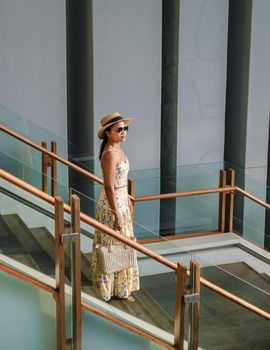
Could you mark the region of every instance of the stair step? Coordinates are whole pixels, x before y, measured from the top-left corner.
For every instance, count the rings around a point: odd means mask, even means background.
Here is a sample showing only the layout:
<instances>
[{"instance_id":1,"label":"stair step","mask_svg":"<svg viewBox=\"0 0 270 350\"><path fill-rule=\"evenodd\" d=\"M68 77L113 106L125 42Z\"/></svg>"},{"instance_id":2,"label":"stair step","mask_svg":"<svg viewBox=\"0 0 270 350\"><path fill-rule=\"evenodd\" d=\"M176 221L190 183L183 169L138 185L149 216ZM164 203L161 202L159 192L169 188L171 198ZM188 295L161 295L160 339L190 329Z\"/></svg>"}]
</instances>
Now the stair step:
<instances>
[{"instance_id":1,"label":"stair step","mask_svg":"<svg viewBox=\"0 0 270 350\"><path fill-rule=\"evenodd\" d=\"M266 273L261 273L261 275L264 279L270 283L270 276Z\"/></svg>"},{"instance_id":2,"label":"stair step","mask_svg":"<svg viewBox=\"0 0 270 350\"><path fill-rule=\"evenodd\" d=\"M141 288L140 290L133 293L135 300L134 302L131 302L123 300L118 300L114 299L110 300L109 304L115 307L120 310L145 321L166 331L172 333L173 331L174 322L166 310L161 307L149 294L145 289ZM103 301L103 300L99 293L97 288L93 286L89 287L82 287L83 292Z\"/></svg>"},{"instance_id":3,"label":"stair step","mask_svg":"<svg viewBox=\"0 0 270 350\"><path fill-rule=\"evenodd\" d=\"M9 251L20 249L21 257L21 261L27 265L36 268L49 275L54 276L55 247L54 238L46 227L38 227L29 229L17 214L3 215L1 225L6 227L5 233L5 245L2 245L2 249L6 248L9 243ZM119 309L127 313L172 333L173 325L173 321L169 315L152 297L147 291L142 288L141 290L134 293L135 302L131 302L123 300L111 300L110 304ZM90 277L91 252L86 254L81 253L82 285L82 291L96 298L102 300L96 287L91 286ZM71 262L70 253L71 255L70 246L66 245L65 254L65 282L70 285ZM14 238L10 242L10 237Z\"/></svg>"},{"instance_id":4,"label":"stair step","mask_svg":"<svg viewBox=\"0 0 270 350\"><path fill-rule=\"evenodd\" d=\"M53 267L55 263L55 241L52 235L46 227L37 227L31 229L30 228L31 232L51 258ZM82 281L82 285L90 285L90 281L89 277L90 271L90 266L89 262L82 252L81 257L81 267L82 273L81 277ZM65 265L66 277L70 280L71 267L70 250L67 244L65 251Z\"/></svg>"},{"instance_id":5,"label":"stair step","mask_svg":"<svg viewBox=\"0 0 270 350\"><path fill-rule=\"evenodd\" d=\"M140 290L135 292L134 296L138 302L139 303L141 303L141 307L145 309L145 313L148 313L150 318L151 316L154 320L155 324L156 324L161 328L166 330L169 332L173 332L174 322L174 321L166 310L149 294L147 290L142 287L141 288Z\"/></svg>"},{"instance_id":6,"label":"stair step","mask_svg":"<svg viewBox=\"0 0 270 350\"><path fill-rule=\"evenodd\" d=\"M46 253L42 247L32 234L30 230L23 221L18 214L9 214L7 215L3 215L2 217L5 223L20 243L24 249L27 254L31 257L33 261L33 265L32 267L46 274L51 275L53 272L50 256Z\"/></svg>"},{"instance_id":7,"label":"stair step","mask_svg":"<svg viewBox=\"0 0 270 350\"><path fill-rule=\"evenodd\" d=\"M270 293L270 279L268 275L260 273L244 262L237 262L239 263L224 264L219 266L222 268L232 274L257 287L267 292L268 293Z\"/></svg>"},{"instance_id":8,"label":"stair step","mask_svg":"<svg viewBox=\"0 0 270 350\"><path fill-rule=\"evenodd\" d=\"M9 227L5 222L2 215L0 215L0 229L1 245L0 247L1 253L21 263L36 269L36 265L32 258L27 253L23 247L20 242L13 233L11 229Z\"/></svg>"}]
</instances>

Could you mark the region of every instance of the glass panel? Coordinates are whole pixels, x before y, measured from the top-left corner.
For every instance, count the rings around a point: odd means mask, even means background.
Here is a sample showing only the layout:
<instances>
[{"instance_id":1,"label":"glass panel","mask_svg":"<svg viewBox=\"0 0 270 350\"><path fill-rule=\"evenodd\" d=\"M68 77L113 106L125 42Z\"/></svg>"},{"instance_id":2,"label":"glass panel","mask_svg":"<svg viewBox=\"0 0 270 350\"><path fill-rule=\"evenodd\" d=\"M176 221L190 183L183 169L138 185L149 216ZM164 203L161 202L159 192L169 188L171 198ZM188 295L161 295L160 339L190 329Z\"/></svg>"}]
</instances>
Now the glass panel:
<instances>
[{"instance_id":1,"label":"glass panel","mask_svg":"<svg viewBox=\"0 0 270 350\"><path fill-rule=\"evenodd\" d=\"M51 140L57 142L57 153L61 156L67 159L67 140L59 136L44 128L23 116L15 112L0 104L0 123L10 129L38 144L41 145L41 142L44 141L48 143L48 147L50 147ZM18 140L15 142L20 142L20 145L24 144ZM13 137L7 136L8 138L13 139ZM5 133L1 132L1 139L3 134Z\"/></svg>"},{"instance_id":2,"label":"glass panel","mask_svg":"<svg viewBox=\"0 0 270 350\"><path fill-rule=\"evenodd\" d=\"M152 349L153 350L161 350L166 348L149 340L143 337L125 329L115 324L92 313L85 311L82 316L82 333L83 337L82 341L85 349L95 348L93 349L121 349L144 350ZM167 340L170 344L174 340L169 336Z\"/></svg>"},{"instance_id":3,"label":"glass panel","mask_svg":"<svg viewBox=\"0 0 270 350\"><path fill-rule=\"evenodd\" d=\"M173 217L167 217L168 221L163 223L162 234L182 234L190 232L216 230L218 219L218 195L200 196L178 199L173 204L173 200L144 202L136 203L136 221L145 226L156 233L160 232L160 214L164 213L165 208L170 206L175 213L176 219L175 225ZM187 191L205 188L217 187L219 182L219 169L225 168L229 170L230 164L221 162L213 162L190 165L178 166L175 179L160 178L160 169L153 169L130 171L129 177L135 179L135 192L136 196L156 194L160 193L161 182L165 188L174 188L174 191ZM91 155L86 155L73 144L68 144L67 140L56 135L0 104L0 122L8 127L39 144L43 140L49 143L53 140L57 142L57 153L68 160L67 149L71 151L68 159L101 177L101 172L98 159ZM0 159L2 168L23 179L41 189L41 179L37 173L41 171L41 157L40 152L2 132L0 140ZM265 214L264 209L237 195L235 203L235 210L234 229L245 237L263 246L265 239L265 230L264 223ZM266 200L266 194L267 186L253 177L250 170L236 169L236 184L263 200ZM82 176L77 175L76 180L70 170L70 180L74 188L75 181L77 190L85 194L89 197L97 199L96 194L96 186L92 184ZM59 194L64 198L68 195L63 195L60 183L64 188L68 186L68 168L57 161L58 167L58 182ZM145 236L145 230L135 227L138 238ZM254 226L254 217L257 221Z\"/></svg>"},{"instance_id":4,"label":"glass panel","mask_svg":"<svg viewBox=\"0 0 270 350\"><path fill-rule=\"evenodd\" d=\"M51 141L57 142L57 154L66 160L68 159L74 163L80 165L84 168L89 167L90 172L94 173L95 161L91 155L84 155L77 145L70 143L65 139L36 124L24 117L12 111L0 104L0 123L5 126L39 145L43 141L47 142L48 150L51 150ZM10 172L16 176L23 179L34 186L41 189L41 178L32 170L41 172L41 152L40 152L11 136L1 131L0 144L1 153L0 158L1 167L5 170ZM68 176L73 182L73 170L68 170L67 166L57 161L57 181L67 187L68 185ZM78 190L84 192L88 195L92 195L88 190L87 185L80 187L85 182L79 178L76 178L76 183L78 183ZM14 164L10 160L16 159ZM49 194L51 185L49 183ZM50 168L47 173L50 174Z\"/></svg>"},{"instance_id":5,"label":"glass panel","mask_svg":"<svg viewBox=\"0 0 270 350\"><path fill-rule=\"evenodd\" d=\"M57 349L56 342L56 307L54 298L51 294L35 287L6 273L0 271L0 311L1 349L10 350L16 349L25 350L32 350L41 349L39 350ZM0 264L3 263L1 258Z\"/></svg>"},{"instance_id":6,"label":"glass panel","mask_svg":"<svg viewBox=\"0 0 270 350\"><path fill-rule=\"evenodd\" d=\"M270 325L265 319L244 308L222 296L201 285L200 318L200 333L199 344L202 348L213 349L220 347L227 349L235 349L260 348L264 349L267 343L270 339L268 330ZM268 283L268 292L257 286L262 279L266 283L265 277L251 268L246 264L242 262L238 262L216 266L203 259L198 254L193 257L202 265L202 277L231 293L269 313L270 297L269 280Z\"/></svg>"},{"instance_id":7,"label":"glass panel","mask_svg":"<svg viewBox=\"0 0 270 350\"><path fill-rule=\"evenodd\" d=\"M158 234L162 230L162 234L166 235L205 231L217 230L218 226L218 194L205 195L163 200L158 200L139 202L135 203L135 216L137 222ZM168 189L174 188L173 192L179 192L218 187L219 183L219 169L223 167L223 162L212 163L177 167L177 176L175 180L168 179L162 179L163 186ZM131 171L128 176L135 179L135 197L141 196L159 194L161 183L159 169L150 169L141 171ZM135 231L138 238L150 238L151 236L147 236L144 229L135 226ZM163 222L161 229L160 222L160 217L164 217ZM171 187L172 182L176 183ZM168 190L167 193L172 192Z\"/></svg>"},{"instance_id":8,"label":"glass panel","mask_svg":"<svg viewBox=\"0 0 270 350\"><path fill-rule=\"evenodd\" d=\"M33 172L29 169L34 169L41 172L41 152L33 148L9 135L1 131L0 144L1 153L0 156L1 167L5 170L9 171L17 177L27 179L26 181L34 186L41 187L41 181L40 177L34 179ZM55 141L57 144L57 154L66 159L68 159L68 144L66 140L55 134L12 111L0 104L0 123L5 126L41 146L41 142L43 141L47 142L48 150L51 150L51 141ZM68 168L57 161L57 181L66 185L68 177ZM12 158L18 161L14 164L9 162ZM47 172L50 173L50 168Z\"/></svg>"},{"instance_id":9,"label":"glass panel","mask_svg":"<svg viewBox=\"0 0 270 350\"><path fill-rule=\"evenodd\" d=\"M256 203L248 198L242 196L241 194L237 193L236 198L236 204L234 212L233 231L239 234L244 238L260 246L261 247L265 247L266 237L270 238L266 233L265 227L266 209L262 206Z\"/></svg>"},{"instance_id":10,"label":"glass panel","mask_svg":"<svg viewBox=\"0 0 270 350\"><path fill-rule=\"evenodd\" d=\"M247 239L262 247L269 241L269 233L266 229L266 209L258 204L239 193L236 193L235 199L234 212L233 231ZM235 176L236 186L240 187L254 196L267 203L267 196L269 196L270 190L266 185L266 178L267 170L265 166L258 169L243 169L235 167ZM228 168L230 164L225 163L225 167ZM258 180L258 178L265 179L264 182Z\"/></svg>"},{"instance_id":11,"label":"glass panel","mask_svg":"<svg viewBox=\"0 0 270 350\"><path fill-rule=\"evenodd\" d=\"M42 175L40 171L40 166L35 167L32 163L30 166L23 162L13 157L6 153L0 151L0 159L5 159L1 164L1 168L9 173L14 176L19 178L35 187L40 190L42 190ZM57 190L57 194L62 197L65 202L69 201L68 200L68 188L66 182L62 182L59 180L57 180L56 185ZM48 173L48 194L51 194L51 183L52 179ZM64 173L62 170L62 174Z\"/></svg>"},{"instance_id":12,"label":"glass panel","mask_svg":"<svg viewBox=\"0 0 270 350\"><path fill-rule=\"evenodd\" d=\"M26 266L31 268L30 273L41 273L41 280L46 281L47 276L55 278L55 210L53 206L0 178L1 193L0 200L0 247L2 255L14 259L10 261L21 263L24 268ZM71 245L65 245L65 274L66 296L65 300L66 304L66 335L70 342L72 338L72 294L70 289L72 277L71 272L72 262ZM64 218L65 232L71 233L70 224L70 214L65 213ZM55 284L53 279L53 285Z\"/></svg>"},{"instance_id":13,"label":"glass panel","mask_svg":"<svg viewBox=\"0 0 270 350\"><path fill-rule=\"evenodd\" d=\"M270 340L269 331L269 321L259 316L214 292L202 286L201 291L200 314L199 339L199 347L206 349L215 349L219 348L231 350L246 349L268 349Z\"/></svg>"},{"instance_id":14,"label":"glass panel","mask_svg":"<svg viewBox=\"0 0 270 350\"><path fill-rule=\"evenodd\" d=\"M112 298L109 303L102 303L104 300L101 295L101 291L88 279L90 267L92 260L92 250L94 230L88 226L83 222L81 222L82 231L83 233L81 242L82 258L82 289L85 294L85 299L95 303L116 317L122 319L126 322L148 331L152 334L159 334L160 337L165 337L172 336L174 328L175 290L175 272L171 269L139 252L137 253L138 258L140 289L131 293L135 300L134 302L120 299ZM157 242L146 244L146 247L173 262L182 261L189 265L191 255L182 249L177 242L171 241L161 238ZM87 201L96 208L97 202L72 189L72 194L76 194L82 200L86 203ZM157 233L145 231L153 236L158 238ZM135 222L134 225L142 226ZM91 296L95 298L95 302L91 298ZM144 226L143 230L148 230Z\"/></svg>"},{"instance_id":15,"label":"glass panel","mask_svg":"<svg viewBox=\"0 0 270 350\"><path fill-rule=\"evenodd\" d=\"M213 194L209 195L205 195L186 197L182 197L174 199L158 200L139 202L135 202L135 215L136 221L141 224L135 225L136 236L140 239L150 238L160 234L165 235L183 234L187 233L212 231L218 229L218 214L219 208L218 203L219 199L218 194ZM160 217L163 217L163 222L161 227L160 221ZM171 215L172 211L176 214ZM154 235L150 232L154 231Z\"/></svg>"},{"instance_id":16,"label":"glass panel","mask_svg":"<svg viewBox=\"0 0 270 350\"><path fill-rule=\"evenodd\" d=\"M199 189L203 189L207 188L218 187L219 183L219 170L223 168L223 162L216 162L212 163L204 163L191 165L179 166L177 168L176 183L174 179L176 186L176 191L189 191ZM156 194L160 194L160 169L156 169L136 170L131 170L128 177L134 179L135 183L135 196L143 196ZM165 181L165 185L169 183L170 179L162 179Z\"/></svg>"},{"instance_id":17,"label":"glass panel","mask_svg":"<svg viewBox=\"0 0 270 350\"><path fill-rule=\"evenodd\" d=\"M54 208L50 205L17 187L1 179L0 182L1 188L0 203L1 237L0 241L2 254L4 254L49 276L54 277L55 273L54 227Z\"/></svg>"}]
</instances>

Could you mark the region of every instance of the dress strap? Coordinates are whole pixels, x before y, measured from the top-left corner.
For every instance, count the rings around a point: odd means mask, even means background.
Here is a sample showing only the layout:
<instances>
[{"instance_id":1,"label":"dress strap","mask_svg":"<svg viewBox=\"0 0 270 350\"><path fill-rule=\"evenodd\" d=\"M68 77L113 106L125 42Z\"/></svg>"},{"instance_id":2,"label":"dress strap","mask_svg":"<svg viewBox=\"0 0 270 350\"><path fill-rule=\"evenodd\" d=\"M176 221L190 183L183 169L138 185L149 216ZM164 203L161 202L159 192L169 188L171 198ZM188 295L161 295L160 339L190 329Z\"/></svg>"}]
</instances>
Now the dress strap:
<instances>
[{"instance_id":1,"label":"dress strap","mask_svg":"<svg viewBox=\"0 0 270 350\"><path fill-rule=\"evenodd\" d=\"M101 158L102 159L105 153L108 152L113 152L117 153L117 151L109 149L110 150L107 150L103 151Z\"/></svg>"},{"instance_id":2,"label":"dress strap","mask_svg":"<svg viewBox=\"0 0 270 350\"><path fill-rule=\"evenodd\" d=\"M108 149L104 151L103 152L101 157L101 161L103 157L106 152L113 152L118 154L119 153L115 150L111 149ZM125 158L122 159L120 163L124 160L126 161L127 160L126 155ZM125 156L124 152L123 151L122 152Z\"/></svg>"}]
</instances>

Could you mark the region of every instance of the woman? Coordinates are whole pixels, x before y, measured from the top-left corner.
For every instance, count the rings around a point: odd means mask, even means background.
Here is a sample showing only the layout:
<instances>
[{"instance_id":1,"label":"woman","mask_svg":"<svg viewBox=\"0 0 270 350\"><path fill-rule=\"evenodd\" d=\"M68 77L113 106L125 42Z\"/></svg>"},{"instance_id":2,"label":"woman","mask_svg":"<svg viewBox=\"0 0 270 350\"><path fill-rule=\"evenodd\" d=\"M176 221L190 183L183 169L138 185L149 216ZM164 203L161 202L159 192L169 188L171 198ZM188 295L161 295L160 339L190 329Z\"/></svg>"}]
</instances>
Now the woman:
<instances>
[{"instance_id":1,"label":"woman","mask_svg":"<svg viewBox=\"0 0 270 350\"><path fill-rule=\"evenodd\" d=\"M121 142L125 142L128 129L127 125L131 122L132 118L122 118L119 113L112 113L101 119L101 127L98 133L98 137L103 140L101 145L99 157L103 173L104 183L104 188L101 192L97 208L96 219L111 228L118 231L129 239L134 237L132 221L132 207L127 190L127 184L129 165L128 161L123 151L120 146ZM100 231L96 230L93 242L92 265L92 281L98 288L102 297L108 302L112 296L130 301L135 300L131 294L134 291L139 289L139 275L137 266L107 275L100 272L97 265L96 244L102 244L109 245L110 240L110 236Z\"/></svg>"}]
</instances>

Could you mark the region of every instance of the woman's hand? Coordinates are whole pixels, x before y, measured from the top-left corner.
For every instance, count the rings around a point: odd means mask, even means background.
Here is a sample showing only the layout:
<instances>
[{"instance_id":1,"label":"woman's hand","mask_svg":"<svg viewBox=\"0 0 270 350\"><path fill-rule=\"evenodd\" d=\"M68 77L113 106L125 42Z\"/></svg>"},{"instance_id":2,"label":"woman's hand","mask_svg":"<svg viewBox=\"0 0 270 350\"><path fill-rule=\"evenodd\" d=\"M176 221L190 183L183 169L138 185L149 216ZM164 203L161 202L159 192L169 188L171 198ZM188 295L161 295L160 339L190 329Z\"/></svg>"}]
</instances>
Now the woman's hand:
<instances>
[{"instance_id":1,"label":"woman's hand","mask_svg":"<svg viewBox=\"0 0 270 350\"><path fill-rule=\"evenodd\" d=\"M131 217L133 217L134 208L132 203L130 199L131 198L128 198L129 204L129 209Z\"/></svg>"},{"instance_id":2,"label":"woman's hand","mask_svg":"<svg viewBox=\"0 0 270 350\"><path fill-rule=\"evenodd\" d=\"M113 227L114 230L119 231L122 229L123 221L122 217L120 213L115 213L115 218L114 222Z\"/></svg>"}]
</instances>

